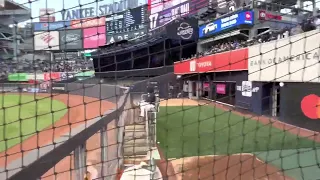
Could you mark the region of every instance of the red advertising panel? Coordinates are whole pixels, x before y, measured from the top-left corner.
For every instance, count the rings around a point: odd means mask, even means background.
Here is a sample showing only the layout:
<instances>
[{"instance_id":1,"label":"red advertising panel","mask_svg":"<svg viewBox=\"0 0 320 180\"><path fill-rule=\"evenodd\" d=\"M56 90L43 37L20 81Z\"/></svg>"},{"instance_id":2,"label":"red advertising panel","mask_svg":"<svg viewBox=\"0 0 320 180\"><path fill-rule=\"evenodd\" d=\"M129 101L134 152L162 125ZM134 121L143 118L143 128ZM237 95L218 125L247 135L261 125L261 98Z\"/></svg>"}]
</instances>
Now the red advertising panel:
<instances>
[{"instance_id":1,"label":"red advertising panel","mask_svg":"<svg viewBox=\"0 0 320 180\"><path fill-rule=\"evenodd\" d=\"M216 87L216 93L219 94L226 94L226 85L224 84L217 84Z\"/></svg>"},{"instance_id":2,"label":"red advertising panel","mask_svg":"<svg viewBox=\"0 0 320 180\"><path fill-rule=\"evenodd\" d=\"M244 48L246 49L242 49L221 53L207 56L196 59L187 60L187 61L178 62L174 64L174 73L177 74L203 73L208 72L212 72L233 71L248 70L248 48Z\"/></svg>"},{"instance_id":3,"label":"red advertising panel","mask_svg":"<svg viewBox=\"0 0 320 180\"><path fill-rule=\"evenodd\" d=\"M93 27L105 26L105 17L101 17L99 18L90 18L82 19L72 20L71 23L71 28L76 29L88 28Z\"/></svg>"},{"instance_id":4,"label":"red advertising panel","mask_svg":"<svg viewBox=\"0 0 320 180\"><path fill-rule=\"evenodd\" d=\"M58 72L53 72L49 73L44 73L44 81L56 80L60 80L60 74L62 73Z\"/></svg>"},{"instance_id":5,"label":"red advertising panel","mask_svg":"<svg viewBox=\"0 0 320 180\"><path fill-rule=\"evenodd\" d=\"M106 36L105 31L106 33L106 27L104 26L100 26L102 27L98 27L88 28L83 30L83 45L85 49L88 48L96 48L98 47L106 44Z\"/></svg>"}]
</instances>

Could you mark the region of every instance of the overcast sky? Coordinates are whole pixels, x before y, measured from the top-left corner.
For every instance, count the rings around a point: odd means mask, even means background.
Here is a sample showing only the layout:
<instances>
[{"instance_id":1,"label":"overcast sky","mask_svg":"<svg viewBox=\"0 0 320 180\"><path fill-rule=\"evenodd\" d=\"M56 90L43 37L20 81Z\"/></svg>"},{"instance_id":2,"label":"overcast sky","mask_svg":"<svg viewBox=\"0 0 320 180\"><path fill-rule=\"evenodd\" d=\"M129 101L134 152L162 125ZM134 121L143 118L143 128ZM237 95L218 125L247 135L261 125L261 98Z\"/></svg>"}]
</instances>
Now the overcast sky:
<instances>
[{"instance_id":1,"label":"overcast sky","mask_svg":"<svg viewBox=\"0 0 320 180\"><path fill-rule=\"evenodd\" d=\"M56 12L60 11L64 8L65 9L79 9L81 4L83 9L84 8L94 7L95 9L101 5L110 4L114 2L118 2L120 0L102 0L96 4L95 0L14 0L17 2L24 5L32 10L32 17L39 17L39 9L42 8L54 8ZM304 3L305 9L312 10L311 2L310 1ZM62 17L61 12L59 12L55 14L56 18L56 21L62 20ZM320 0L316 0L316 6L320 8ZM32 21L37 23L38 19L37 19L36 19ZM32 3L28 3L28 1L32 1ZM140 0L143 1L147 2L147 0ZM284 14L287 11L283 11Z\"/></svg>"}]
</instances>

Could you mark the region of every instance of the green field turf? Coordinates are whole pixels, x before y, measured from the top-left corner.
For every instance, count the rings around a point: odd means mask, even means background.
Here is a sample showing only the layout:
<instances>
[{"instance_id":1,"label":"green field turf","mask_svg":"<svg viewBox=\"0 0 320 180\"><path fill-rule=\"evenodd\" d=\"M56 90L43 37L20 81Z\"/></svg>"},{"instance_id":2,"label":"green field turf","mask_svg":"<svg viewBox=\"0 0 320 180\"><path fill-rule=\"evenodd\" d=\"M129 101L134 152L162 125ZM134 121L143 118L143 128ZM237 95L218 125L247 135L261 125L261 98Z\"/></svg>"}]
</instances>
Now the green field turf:
<instances>
[{"instance_id":1,"label":"green field turf","mask_svg":"<svg viewBox=\"0 0 320 180\"><path fill-rule=\"evenodd\" d=\"M40 131L47 127L51 125L56 121L60 119L68 111L64 103L56 100L52 100L49 98L37 97L25 95L20 96L18 95L5 95L0 97L0 152L1 152L19 143L34 134L35 132ZM35 99L39 99L36 103Z\"/></svg>"},{"instance_id":2,"label":"green field turf","mask_svg":"<svg viewBox=\"0 0 320 180\"><path fill-rule=\"evenodd\" d=\"M160 143L160 146L167 158L178 158L192 156L210 155L233 154L244 152L250 153L255 152L286 149L294 149L320 146L320 144L315 142L272 127L271 125L264 125L257 121L246 119L231 112L222 110L211 106L185 106L183 107L161 107L157 117L157 139Z\"/></svg>"}]
</instances>

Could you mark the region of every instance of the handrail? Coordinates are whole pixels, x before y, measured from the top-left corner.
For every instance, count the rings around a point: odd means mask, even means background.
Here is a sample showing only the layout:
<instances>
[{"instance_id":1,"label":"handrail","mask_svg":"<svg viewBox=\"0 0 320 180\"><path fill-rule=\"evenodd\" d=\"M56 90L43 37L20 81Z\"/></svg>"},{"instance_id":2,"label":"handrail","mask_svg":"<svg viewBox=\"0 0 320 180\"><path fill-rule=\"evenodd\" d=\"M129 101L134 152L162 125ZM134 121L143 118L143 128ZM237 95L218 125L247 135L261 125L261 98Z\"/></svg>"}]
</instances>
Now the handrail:
<instances>
[{"instance_id":1,"label":"handrail","mask_svg":"<svg viewBox=\"0 0 320 180\"><path fill-rule=\"evenodd\" d=\"M123 96L122 95L117 103L121 105L115 110L114 110L97 121L91 125L75 135L60 145L56 145L55 149L49 152L23 169L9 178L9 180L25 180L27 176L29 180L36 180L57 164L60 161L74 151L78 147L84 144L86 141L103 127L105 127L113 120L118 118L120 114L124 111L124 107L129 95L129 89L127 89Z\"/></svg>"}]
</instances>

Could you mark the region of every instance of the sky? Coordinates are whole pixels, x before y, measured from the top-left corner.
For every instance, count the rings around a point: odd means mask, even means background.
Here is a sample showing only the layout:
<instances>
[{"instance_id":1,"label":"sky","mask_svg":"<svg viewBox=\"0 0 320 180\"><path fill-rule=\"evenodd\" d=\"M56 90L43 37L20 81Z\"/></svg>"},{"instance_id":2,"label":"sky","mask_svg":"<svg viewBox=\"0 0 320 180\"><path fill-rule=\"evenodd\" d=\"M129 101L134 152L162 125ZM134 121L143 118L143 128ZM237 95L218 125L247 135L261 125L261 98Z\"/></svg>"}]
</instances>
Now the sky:
<instances>
[{"instance_id":1,"label":"sky","mask_svg":"<svg viewBox=\"0 0 320 180\"><path fill-rule=\"evenodd\" d=\"M65 9L78 9L80 8L80 4L83 5L82 8L87 8L94 7L95 10L97 10L97 7L107 4L111 4L114 2L119 2L119 0L100 0L100 2L96 3L95 0L13 0L20 4L24 5L32 10L32 17L39 17L39 9L42 8L54 8L57 13L55 14L56 20L57 21L62 20L62 13L56 11L60 11L64 8ZM304 8L308 10L312 10L311 2L310 1L308 2L304 2ZM320 8L320 0L316 0L316 6ZM143 2L147 2L147 0L139 0L139 3ZM39 20L34 18L33 22L38 22ZM284 9L283 13L288 13ZM28 3L29 1L33 3Z\"/></svg>"},{"instance_id":2,"label":"sky","mask_svg":"<svg viewBox=\"0 0 320 180\"><path fill-rule=\"evenodd\" d=\"M118 2L121 0L101 0L97 4L96 0L14 0L14 1L27 7L31 9L32 11L32 17L39 17L39 9L42 8L51 8L55 9L56 15L55 13L56 21L62 20L62 13L56 11L60 11L63 9L80 9L80 5L83 5L81 9L93 7L97 11L97 7L108 4L113 4L114 2ZM139 4L143 5L148 0L138 0ZM38 22L38 19L32 21ZM30 1L32 3L27 3Z\"/></svg>"}]
</instances>

